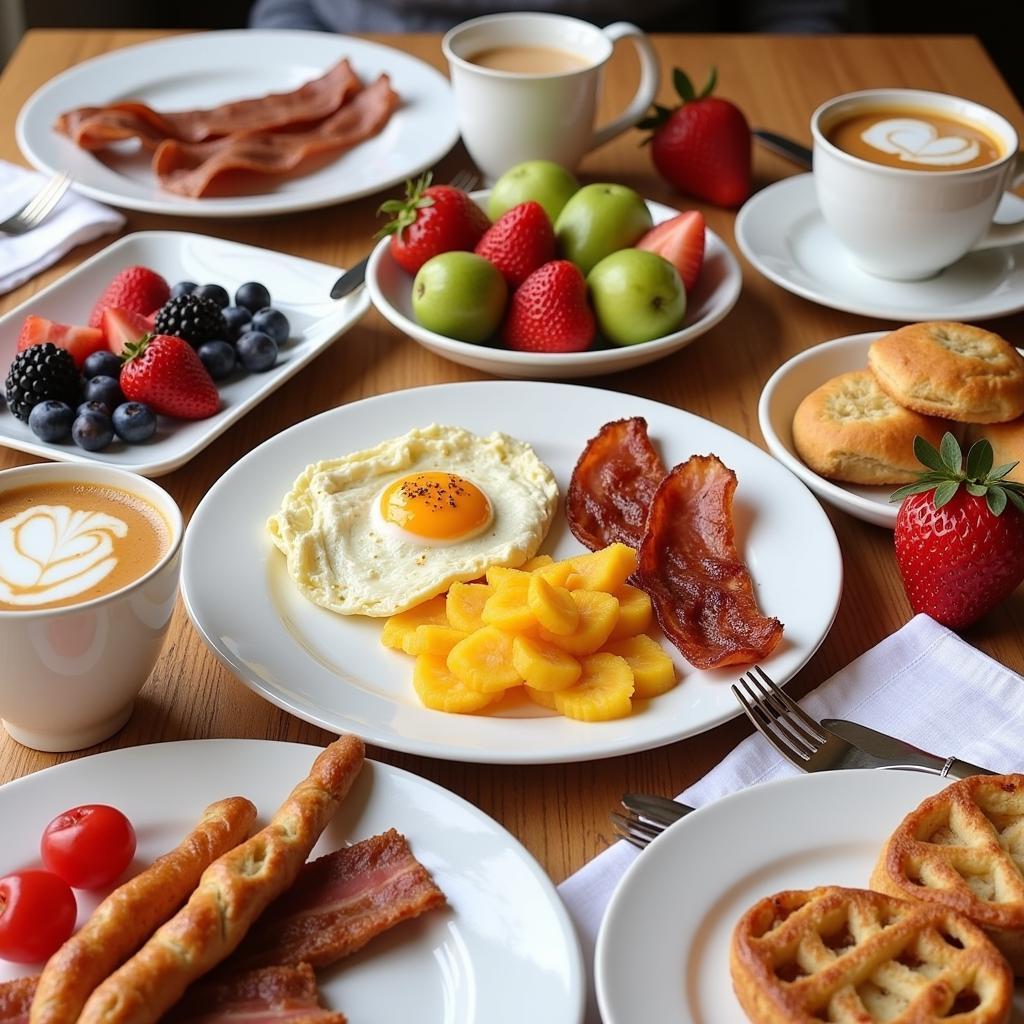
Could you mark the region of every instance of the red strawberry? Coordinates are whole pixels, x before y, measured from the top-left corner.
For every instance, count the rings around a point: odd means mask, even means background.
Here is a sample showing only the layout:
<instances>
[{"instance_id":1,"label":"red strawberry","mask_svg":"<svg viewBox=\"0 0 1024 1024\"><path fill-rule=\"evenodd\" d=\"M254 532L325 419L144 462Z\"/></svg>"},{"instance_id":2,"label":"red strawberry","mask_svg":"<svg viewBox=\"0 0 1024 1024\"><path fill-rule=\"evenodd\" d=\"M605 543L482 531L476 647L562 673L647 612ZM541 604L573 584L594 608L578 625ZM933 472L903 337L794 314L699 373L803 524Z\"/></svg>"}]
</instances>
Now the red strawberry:
<instances>
[{"instance_id":1,"label":"red strawberry","mask_svg":"<svg viewBox=\"0 0 1024 1024\"><path fill-rule=\"evenodd\" d=\"M683 103L674 110L655 104L653 113L639 124L639 128L654 129L650 138L652 158L659 173L679 191L724 207L737 207L749 196L751 189L751 133L743 113L731 102L711 95L718 77L714 68L702 92L697 96L689 79L679 68L674 70L673 81Z\"/></svg>"},{"instance_id":2,"label":"red strawberry","mask_svg":"<svg viewBox=\"0 0 1024 1024\"><path fill-rule=\"evenodd\" d=\"M89 320L89 327L101 327L104 308L114 307L145 315L153 313L170 298L170 289L166 280L154 271L144 266L131 266L119 272L111 282L93 308Z\"/></svg>"},{"instance_id":3,"label":"red strawberry","mask_svg":"<svg viewBox=\"0 0 1024 1024\"><path fill-rule=\"evenodd\" d=\"M691 292L702 269L705 246L705 219L699 211L688 211L657 225L645 234L636 244L636 248L647 250L660 255L674 265L679 273L688 296Z\"/></svg>"},{"instance_id":4,"label":"red strawberry","mask_svg":"<svg viewBox=\"0 0 1024 1024\"><path fill-rule=\"evenodd\" d=\"M950 628L963 628L975 622L1011 594L1024 579L1024 486L1004 479L1017 463L994 467L992 445L983 438L970 447L964 470L961 450L952 434L945 433L938 452L920 436L914 442L915 455L929 470L915 483L895 491L891 500L904 499L898 514L894 537L897 560L907 595L915 612L924 612Z\"/></svg>"},{"instance_id":5,"label":"red strawberry","mask_svg":"<svg viewBox=\"0 0 1024 1024\"><path fill-rule=\"evenodd\" d=\"M415 274L426 261L443 252L457 250L472 251L490 225L487 215L465 192L447 185L430 185L431 175L428 171L419 180L406 182L406 198L385 201L377 213L395 214L393 218L376 236L391 235L390 250L396 261L410 274Z\"/></svg>"},{"instance_id":6,"label":"red strawberry","mask_svg":"<svg viewBox=\"0 0 1024 1024\"><path fill-rule=\"evenodd\" d=\"M544 264L555 259L555 237L552 225L543 207L535 201L528 201L511 208L489 227L476 246L475 252L489 261L501 272L511 289L523 283L530 274Z\"/></svg>"},{"instance_id":7,"label":"red strawberry","mask_svg":"<svg viewBox=\"0 0 1024 1024\"><path fill-rule=\"evenodd\" d=\"M136 342L129 342L124 349L126 360L120 375L121 389L127 398L148 404L155 412L183 419L202 419L217 413L220 403L217 388L195 350L184 340L170 335L147 335Z\"/></svg>"},{"instance_id":8,"label":"red strawberry","mask_svg":"<svg viewBox=\"0 0 1024 1024\"><path fill-rule=\"evenodd\" d=\"M35 315L28 315L23 323L18 337L17 348L19 352L31 346L46 342L50 342L70 353L77 367L81 368L87 358L91 353L107 347L103 332L97 328L57 323Z\"/></svg>"},{"instance_id":9,"label":"red strawberry","mask_svg":"<svg viewBox=\"0 0 1024 1024\"><path fill-rule=\"evenodd\" d=\"M586 281L578 267L568 260L556 260L545 264L530 274L513 295L502 331L502 339L508 347L515 350L558 353L582 351L589 347L595 336L595 319L587 300Z\"/></svg>"},{"instance_id":10,"label":"red strawberry","mask_svg":"<svg viewBox=\"0 0 1024 1024\"><path fill-rule=\"evenodd\" d=\"M110 350L118 355L123 355L128 344L139 341L144 335L152 333L154 329L154 316L146 316L116 307L109 307L104 310L102 324Z\"/></svg>"}]
</instances>

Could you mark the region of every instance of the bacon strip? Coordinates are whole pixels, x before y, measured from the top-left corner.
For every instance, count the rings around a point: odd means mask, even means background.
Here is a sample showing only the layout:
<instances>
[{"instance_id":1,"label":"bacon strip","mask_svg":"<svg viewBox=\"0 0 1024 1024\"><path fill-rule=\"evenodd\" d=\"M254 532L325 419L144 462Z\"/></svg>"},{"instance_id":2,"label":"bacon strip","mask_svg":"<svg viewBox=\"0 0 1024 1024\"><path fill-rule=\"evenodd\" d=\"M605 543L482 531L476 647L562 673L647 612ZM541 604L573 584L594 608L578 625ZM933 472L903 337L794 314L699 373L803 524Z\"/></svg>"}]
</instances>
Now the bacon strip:
<instances>
[{"instance_id":1,"label":"bacon strip","mask_svg":"<svg viewBox=\"0 0 1024 1024\"><path fill-rule=\"evenodd\" d=\"M306 865L291 889L269 908L233 959L224 967L305 963L321 968L353 953L377 935L399 923L445 904L445 896L412 854L405 838L394 829L328 855Z\"/></svg>"},{"instance_id":2,"label":"bacon strip","mask_svg":"<svg viewBox=\"0 0 1024 1024\"><path fill-rule=\"evenodd\" d=\"M648 437L646 421L640 416L606 423L588 443L574 468L566 500L566 515L572 534L593 551L618 541L639 550L644 535L648 512L658 486L666 475L666 469Z\"/></svg>"},{"instance_id":3,"label":"bacon strip","mask_svg":"<svg viewBox=\"0 0 1024 1024\"><path fill-rule=\"evenodd\" d=\"M28 977L0 983L0 1024L27 1024L29 1011L39 977Z\"/></svg>"},{"instance_id":4,"label":"bacon strip","mask_svg":"<svg viewBox=\"0 0 1024 1024\"><path fill-rule=\"evenodd\" d=\"M361 86L347 59L343 59L321 76L290 92L273 94L227 103L214 108L161 113L141 102L122 102L100 107L82 107L63 113L54 126L84 149L95 150L128 138L139 138L146 148L155 149L165 138L193 143L234 133L272 130L322 120L341 108Z\"/></svg>"},{"instance_id":5,"label":"bacon strip","mask_svg":"<svg viewBox=\"0 0 1024 1024\"><path fill-rule=\"evenodd\" d=\"M765 617L757 607L750 574L735 547L732 508L737 476L715 456L694 456L673 469L657 489L647 522L647 533L640 548L637 575L641 586L651 597L656 615L664 632L695 667L703 669L759 662L777 646L784 628L777 619Z\"/></svg>"}]
</instances>

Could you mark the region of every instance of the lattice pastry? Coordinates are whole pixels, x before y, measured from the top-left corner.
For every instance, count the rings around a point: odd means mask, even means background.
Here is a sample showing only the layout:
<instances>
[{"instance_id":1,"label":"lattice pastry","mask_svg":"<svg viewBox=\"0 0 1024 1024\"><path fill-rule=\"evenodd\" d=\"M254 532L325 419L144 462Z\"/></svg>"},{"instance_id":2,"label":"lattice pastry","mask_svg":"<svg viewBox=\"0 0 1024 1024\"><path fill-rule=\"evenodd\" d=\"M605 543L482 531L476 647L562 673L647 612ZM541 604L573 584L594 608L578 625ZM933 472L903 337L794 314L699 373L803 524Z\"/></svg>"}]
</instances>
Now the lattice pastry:
<instances>
[{"instance_id":1,"label":"lattice pastry","mask_svg":"<svg viewBox=\"0 0 1024 1024\"><path fill-rule=\"evenodd\" d=\"M807 891L785 891L761 900L747 911L733 931L730 963L734 987L741 1006L754 1024L871 1024L877 1022L895 1024L1005 1024L1009 1019L1014 979L1004 959L979 928L947 908L908 902L866 890L825 887Z\"/></svg>"},{"instance_id":2,"label":"lattice pastry","mask_svg":"<svg viewBox=\"0 0 1024 1024\"><path fill-rule=\"evenodd\" d=\"M904 819L884 846L869 883L873 889L899 897L951 907L981 926L1006 956L1016 975L1024 975L1024 774L997 776L973 776L957 782L924 801Z\"/></svg>"}]
</instances>

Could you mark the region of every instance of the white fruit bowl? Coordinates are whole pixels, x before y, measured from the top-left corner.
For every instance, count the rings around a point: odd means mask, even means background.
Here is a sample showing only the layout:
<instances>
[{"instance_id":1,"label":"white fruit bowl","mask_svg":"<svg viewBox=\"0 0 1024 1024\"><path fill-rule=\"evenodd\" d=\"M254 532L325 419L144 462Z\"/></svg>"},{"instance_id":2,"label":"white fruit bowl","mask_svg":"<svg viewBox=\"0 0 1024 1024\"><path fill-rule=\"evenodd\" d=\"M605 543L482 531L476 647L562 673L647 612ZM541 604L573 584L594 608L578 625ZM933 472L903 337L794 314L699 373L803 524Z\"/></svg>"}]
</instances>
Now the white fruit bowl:
<instances>
[{"instance_id":1,"label":"white fruit bowl","mask_svg":"<svg viewBox=\"0 0 1024 1024\"><path fill-rule=\"evenodd\" d=\"M391 257L388 238L380 240L370 256L365 281L373 304L391 324L429 350L458 363L502 377L542 379L572 379L627 370L657 360L684 347L719 323L733 309L741 291L741 272L736 259L720 237L707 228L704 266L693 293L689 296L683 328L661 338L631 346L617 346L598 340L598 348L576 353L544 353L512 351L492 344L475 344L456 340L423 328L414 320L411 303L413 278ZM679 211L658 203L646 202L655 224L676 216ZM483 190L471 194L478 205L485 207L490 191Z\"/></svg>"}]
</instances>

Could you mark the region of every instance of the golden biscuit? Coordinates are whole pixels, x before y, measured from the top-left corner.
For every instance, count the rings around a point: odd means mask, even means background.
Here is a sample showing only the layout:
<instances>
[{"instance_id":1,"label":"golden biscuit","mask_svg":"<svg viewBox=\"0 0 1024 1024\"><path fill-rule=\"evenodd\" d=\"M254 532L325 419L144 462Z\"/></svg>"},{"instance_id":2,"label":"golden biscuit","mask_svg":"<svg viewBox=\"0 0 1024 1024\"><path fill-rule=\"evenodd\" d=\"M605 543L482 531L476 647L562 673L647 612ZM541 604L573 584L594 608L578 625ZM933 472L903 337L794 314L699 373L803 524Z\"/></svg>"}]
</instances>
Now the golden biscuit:
<instances>
[{"instance_id":1,"label":"golden biscuit","mask_svg":"<svg viewBox=\"0 0 1024 1024\"><path fill-rule=\"evenodd\" d=\"M981 438L987 438L992 445L994 457L993 466L997 467L1005 464L1017 462L1016 468L1008 473L1004 479L1024 483L1024 416L1010 422L994 424L972 424L967 427L965 443L968 447Z\"/></svg>"},{"instance_id":2,"label":"golden biscuit","mask_svg":"<svg viewBox=\"0 0 1024 1024\"><path fill-rule=\"evenodd\" d=\"M913 444L916 435L920 435L934 445L939 444L945 428L942 422L906 409L891 399L880 387L869 370L860 370L842 374L826 382L803 399L795 414L792 428L794 445L801 459L818 474L827 478L860 484L877 485L903 484L913 481L922 468L914 455Z\"/></svg>"},{"instance_id":3,"label":"golden biscuit","mask_svg":"<svg viewBox=\"0 0 1024 1024\"><path fill-rule=\"evenodd\" d=\"M883 390L901 405L921 413L969 423L992 423L1012 420L1024 414L1024 359L1013 346L996 334L970 325L951 322L929 322L905 326L872 343L869 349L868 363Z\"/></svg>"}]
</instances>

